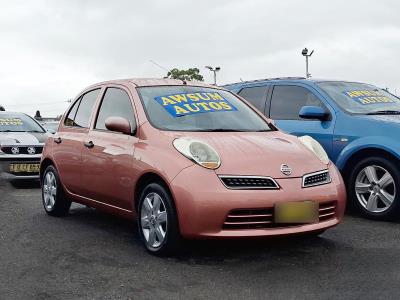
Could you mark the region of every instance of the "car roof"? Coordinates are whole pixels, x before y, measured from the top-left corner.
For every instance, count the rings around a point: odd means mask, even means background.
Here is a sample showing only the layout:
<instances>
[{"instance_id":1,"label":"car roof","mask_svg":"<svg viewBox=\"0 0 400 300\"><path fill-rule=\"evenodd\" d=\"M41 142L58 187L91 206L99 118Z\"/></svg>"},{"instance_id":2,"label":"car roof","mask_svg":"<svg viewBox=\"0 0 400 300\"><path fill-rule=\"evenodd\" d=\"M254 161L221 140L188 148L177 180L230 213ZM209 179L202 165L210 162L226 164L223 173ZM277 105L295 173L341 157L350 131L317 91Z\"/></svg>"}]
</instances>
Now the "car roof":
<instances>
[{"instance_id":1,"label":"car roof","mask_svg":"<svg viewBox=\"0 0 400 300\"><path fill-rule=\"evenodd\" d=\"M347 82L358 83L362 83L362 82L337 79L330 79L316 78L294 77L280 77L276 78L269 78L253 80L249 81L245 81L234 83L223 85L223 87L230 88L240 87L245 86L250 86L254 84L262 83L277 82L300 82L307 83L313 82L317 83L326 82Z\"/></svg>"},{"instance_id":2,"label":"car roof","mask_svg":"<svg viewBox=\"0 0 400 300\"><path fill-rule=\"evenodd\" d=\"M26 114L21 112L7 111L0 111L0 115L12 114L17 115L26 115Z\"/></svg>"},{"instance_id":3,"label":"car roof","mask_svg":"<svg viewBox=\"0 0 400 300\"><path fill-rule=\"evenodd\" d=\"M186 81L173 79L161 78L132 78L128 79L122 79L110 80L97 83L91 86L96 86L106 84L126 84L128 83L133 84L137 87L152 86L185 85L192 86L197 86L213 88L221 88L221 87L210 85L200 81Z\"/></svg>"}]
</instances>

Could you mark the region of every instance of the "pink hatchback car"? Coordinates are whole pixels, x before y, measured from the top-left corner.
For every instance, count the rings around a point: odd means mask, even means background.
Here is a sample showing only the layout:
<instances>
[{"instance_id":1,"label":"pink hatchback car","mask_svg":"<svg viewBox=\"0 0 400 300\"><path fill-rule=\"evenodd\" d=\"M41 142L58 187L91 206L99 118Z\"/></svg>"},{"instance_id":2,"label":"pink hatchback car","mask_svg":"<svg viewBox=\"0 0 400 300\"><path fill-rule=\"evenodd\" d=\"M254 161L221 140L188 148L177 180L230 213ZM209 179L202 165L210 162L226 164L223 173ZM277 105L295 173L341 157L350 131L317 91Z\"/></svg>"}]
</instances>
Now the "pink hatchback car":
<instances>
[{"instance_id":1,"label":"pink hatchback car","mask_svg":"<svg viewBox=\"0 0 400 300\"><path fill-rule=\"evenodd\" d=\"M63 117L58 132L49 138L44 149L40 168L44 209L51 216L66 216L72 201L130 218L137 217L140 235L146 248L153 253L162 254L177 250L182 238L220 238L253 237L307 233L318 234L340 222L345 209L345 191L341 176L320 145L310 137L297 137L280 132L260 113L239 97L221 88L200 83L161 79L134 79L110 81L92 85L79 94Z\"/></svg>"}]
</instances>

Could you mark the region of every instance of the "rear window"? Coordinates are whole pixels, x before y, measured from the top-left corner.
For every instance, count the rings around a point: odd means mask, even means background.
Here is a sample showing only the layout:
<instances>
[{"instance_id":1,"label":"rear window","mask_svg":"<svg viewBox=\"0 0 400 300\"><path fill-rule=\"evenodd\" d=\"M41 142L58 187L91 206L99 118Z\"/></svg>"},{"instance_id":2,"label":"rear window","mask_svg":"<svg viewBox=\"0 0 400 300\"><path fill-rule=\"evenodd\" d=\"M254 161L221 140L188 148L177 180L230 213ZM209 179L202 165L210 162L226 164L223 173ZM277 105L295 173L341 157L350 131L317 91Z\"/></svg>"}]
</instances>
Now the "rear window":
<instances>
[{"instance_id":1,"label":"rear window","mask_svg":"<svg viewBox=\"0 0 400 300\"><path fill-rule=\"evenodd\" d=\"M70 110L65 120L64 125L70 126L88 128L89 126L91 114L98 95L101 89L97 89L89 92L83 95L79 100L75 102L73 106Z\"/></svg>"}]
</instances>

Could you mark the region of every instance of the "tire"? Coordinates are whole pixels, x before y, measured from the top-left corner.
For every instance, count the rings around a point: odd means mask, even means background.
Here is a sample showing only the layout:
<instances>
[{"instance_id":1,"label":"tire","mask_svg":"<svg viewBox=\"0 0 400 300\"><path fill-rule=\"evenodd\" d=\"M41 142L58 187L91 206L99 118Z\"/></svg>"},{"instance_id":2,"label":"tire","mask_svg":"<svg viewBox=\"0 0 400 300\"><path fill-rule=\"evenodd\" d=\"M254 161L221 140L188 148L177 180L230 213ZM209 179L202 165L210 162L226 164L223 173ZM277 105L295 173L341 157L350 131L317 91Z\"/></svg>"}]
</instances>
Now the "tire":
<instances>
[{"instance_id":1,"label":"tire","mask_svg":"<svg viewBox=\"0 0 400 300\"><path fill-rule=\"evenodd\" d=\"M41 179L42 200L43 206L47 214L58 217L64 216L68 214L71 205L71 201L66 197L65 193L61 184L60 178L58 173L54 166L50 165L45 170Z\"/></svg>"},{"instance_id":2,"label":"tire","mask_svg":"<svg viewBox=\"0 0 400 300\"><path fill-rule=\"evenodd\" d=\"M139 229L141 239L145 247L150 253L161 256L176 254L180 249L182 242L179 230L178 220L175 207L171 197L169 193L164 186L158 183L151 183L145 187L140 197L138 209L138 231ZM158 209L154 209L158 206Z\"/></svg>"},{"instance_id":3,"label":"tire","mask_svg":"<svg viewBox=\"0 0 400 300\"><path fill-rule=\"evenodd\" d=\"M348 190L348 196L351 208L361 213L364 217L375 220L389 220L398 219L400 215L400 175L398 162L382 157L371 157L363 159L356 164L351 172L347 182Z\"/></svg>"}]
</instances>

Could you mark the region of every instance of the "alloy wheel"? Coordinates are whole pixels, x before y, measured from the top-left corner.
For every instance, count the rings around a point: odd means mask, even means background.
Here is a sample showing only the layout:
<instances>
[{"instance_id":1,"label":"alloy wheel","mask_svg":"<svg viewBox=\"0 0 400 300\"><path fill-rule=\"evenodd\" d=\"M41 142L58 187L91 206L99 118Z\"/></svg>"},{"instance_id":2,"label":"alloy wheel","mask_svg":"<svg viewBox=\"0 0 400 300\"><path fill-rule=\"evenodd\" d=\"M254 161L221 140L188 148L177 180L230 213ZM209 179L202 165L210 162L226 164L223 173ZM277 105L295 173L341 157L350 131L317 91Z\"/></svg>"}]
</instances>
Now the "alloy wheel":
<instances>
[{"instance_id":1,"label":"alloy wheel","mask_svg":"<svg viewBox=\"0 0 400 300\"><path fill-rule=\"evenodd\" d=\"M157 248L161 246L165 239L166 235L168 222L167 221L167 215L166 206L161 196L156 193L152 192L147 195L143 201L141 205L141 219L140 223L142 232L148 246L153 248Z\"/></svg>"},{"instance_id":2,"label":"alloy wheel","mask_svg":"<svg viewBox=\"0 0 400 300\"><path fill-rule=\"evenodd\" d=\"M394 202L396 194L396 186L393 178L389 171L380 166L374 165L370 165L360 171L356 178L355 185L355 192L359 202L368 212L379 213L386 211Z\"/></svg>"},{"instance_id":3,"label":"alloy wheel","mask_svg":"<svg viewBox=\"0 0 400 300\"><path fill-rule=\"evenodd\" d=\"M45 176L43 186L43 193L44 205L47 211L52 211L54 207L56 201L57 191L57 183L56 178L53 172L48 172Z\"/></svg>"}]
</instances>

